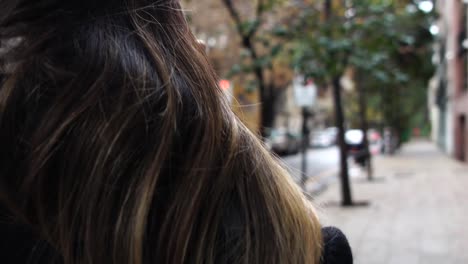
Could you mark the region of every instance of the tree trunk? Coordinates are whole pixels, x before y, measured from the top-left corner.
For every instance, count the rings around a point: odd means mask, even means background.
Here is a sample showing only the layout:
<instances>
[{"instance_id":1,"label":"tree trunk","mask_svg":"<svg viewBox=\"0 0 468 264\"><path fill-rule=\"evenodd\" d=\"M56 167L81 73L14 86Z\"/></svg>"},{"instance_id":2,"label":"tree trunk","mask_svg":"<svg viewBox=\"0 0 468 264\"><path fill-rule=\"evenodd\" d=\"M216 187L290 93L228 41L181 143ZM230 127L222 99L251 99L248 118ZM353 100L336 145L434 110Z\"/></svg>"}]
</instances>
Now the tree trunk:
<instances>
[{"instance_id":1,"label":"tree trunk","mask_svg":"<svg viewBox=\"0 0 468 264\"><path fill-rule=\"evenodd\" d=\"M260 101L260 120L259 124L260 128L260 133L262 137L266 137L266 128L270 128L273 126L275 113L274 110L275 100L276 102L275 90L273 84L267 84L263 67L254 64L253 73L257 80L261 103ZM231 0L222 0L222 2L227 9L236 26L238 34L241 39L241 43L242 47L249 51L253 64L258 60L259 56L254 44L254 40L255 34L259 27L258 25L246 32L243 28L244 23L241 19L239 12L234 6L234 2ZM259 20L262 14L263 6L262 2L257 2L257 20Z\"/></svg>"},{"instance_id":2,"label":"tree trunk","mask_svg":"<svg viewBox=\"0 0 468 264\"><path fill-rule=\"evenodd\" d=\"M267 129L272 128L274 124L275 114L275 106L277 95L279 92L273 84L267 84L265 75L264 70L262 67L255 65L253 71L258 83L258 87L261 101L260 104L261 111L260 116L260 133L263 138L267 135ZM249 50L253 61L258 60L258 56L254 46L252 42L251 37L245 36L242 42L245 49Z\"/></svg>"},{"instance_id":3,"label":"tree trunk","mask_svg":"<svg viewBox=\"0 0 468 264\"><path fill-rule=\"evenodd\" d=\"M344 121L344 117L341 99L341 91L340 76L335 76L332 81L334 101L336 120L336 126L338 129L338 142L340 149L340 175L342 198L342 206L353 206L351 191L348 169L347 156L347 148L345 140Z\"/></svg>"},{"instance_id":4,"label":"tree trunk","mask_svg":"<svg viewBox=\"0 0 468 264\"><path fill-rule=\"evenodd\" d=\"M265 89L266 87L263 88L264 93L263 94L261 93L262 89L260 89L261 107L260 134L261 132L262 137L265 137L266 135L267 128L272 128L274 124L275 112L275 98L277 98L273 95L271 90L275 88L273 87L269 87ZM264 90L269 90L270 91L266 94Z\"/></svg>"},{"instance_id":5,"label":"tree trunk","mask_svg":"<svg viewBox=\"0 0 468 264\"><path fill-rule=\"evenodd\" d=\"M307 192L306 183L308 179L307 163L308 163L307 157L307 153L309 146L309 136L310 132L309 129L308 122L310 115L309 111L306 107L302 107L302 135L301 154L302 158L301 163L301 170L302 174L301 181L301 187L302 185L304 191Z\"/></svg>"},{"instance_id":6,"label":"tree trunk","mask_svg":"<svg viewBox=\"0 0 468 264\"><path fill-rule=\"evenodd\" d=\"M361 129L364 135L363 142L366 158L365 167L366 165L368 179L369 181L373 180L373 172L372 159L372 155L369 148L369 141L367 135L368 128L367 109L367 100L366 93L364 85L362 81L361 74L358 69L356 76L358 92L359 102L359 114Z\"/></svg>"}]
</instances>

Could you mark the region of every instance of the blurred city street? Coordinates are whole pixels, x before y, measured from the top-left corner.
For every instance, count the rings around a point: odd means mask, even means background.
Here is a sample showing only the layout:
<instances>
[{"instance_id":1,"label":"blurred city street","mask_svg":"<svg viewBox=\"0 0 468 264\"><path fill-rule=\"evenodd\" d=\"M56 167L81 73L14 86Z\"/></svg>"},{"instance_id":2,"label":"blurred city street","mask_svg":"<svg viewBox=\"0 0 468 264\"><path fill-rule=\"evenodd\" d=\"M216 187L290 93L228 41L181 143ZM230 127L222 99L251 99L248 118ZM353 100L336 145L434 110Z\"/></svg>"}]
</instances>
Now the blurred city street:
<instances>
[{"instance_id":1,"label":"blurred city street","mask_svg":"<svg viewBox=\"0 0 468 264\"><path fill-rule=\"evenodd\" d=\"M456 0L352 1L260 1L242 0L236 1L186 0L186 9L193 10L189 17L192 28L220 77L219 85L228 98L233 110L250 129L262 137L267 148L277 155L295 180L313 198L319 209L323 225L337 226L348 236L358 264L468 263L468 204L468 70L468 2ZM305 161L307 169L303 172L301 151L303 144L309 147ZM339 156L348 157L348 162L340 163ZM368 171L373 172L373 182L367 179ZM368 162L369 155L373 155L372 163Z\"/></svg>"},{"instance_id":2,"label":"blurred city street","mask_svg":"<svg viewBox=\"0 0 468 264\"><path fill-rule=\"evenodd\" d=\"M368 206L340 207L339 181L332 182L325 191L314 196L323 224L340 227L349 238L355 257L355 264L401 264L410 263L433 264L468 263L468 212L467 208L468 194L468 167L443 155L430 141L414 141L404 146L396 156L379 156L374 159L375 180L370 182L364 177L351 177L354 202L369 202Z\"/></svg>"},{"instance_id":3,"label":"blurred city street","mask_svg":"<svg viewBox=\"0 0 468 264\"><path fill-rule=\"evenodd\" d=\"M338 168L339 160L339 149L335 146L331 146L333 147L323 148L309 149L307 155L307 174L308 178L319 175L334 173L336 174ZM300 182L302 174L301 169L302 155L300 152L299 154L288 156L283 157L282 159L285 164L296 182Z\"/></svg>"},{"instance_id":4,"label":"blurred city street","mask_svg":"<svg viewBox=\"0 0 468 264\"><path fill-rule=\"evenodd\" d=\"M2 144L0 171L0 231L14 229L31 232L40 244L24 248L38 259L49 254L49 244L58 261L66 263L245 263L310 263L322 256L320 262L345 264L339 259L345 255L351 264L468 264L468 0L291 0L220 0L136 1L114 3L110 1L0 0L0 137ZM327 225L343 231L345 237L333 228L327 234ZM0 242L0 254L8 250ZM347 236L354 258L350 257Z\"/></svg>"}]
</instances>

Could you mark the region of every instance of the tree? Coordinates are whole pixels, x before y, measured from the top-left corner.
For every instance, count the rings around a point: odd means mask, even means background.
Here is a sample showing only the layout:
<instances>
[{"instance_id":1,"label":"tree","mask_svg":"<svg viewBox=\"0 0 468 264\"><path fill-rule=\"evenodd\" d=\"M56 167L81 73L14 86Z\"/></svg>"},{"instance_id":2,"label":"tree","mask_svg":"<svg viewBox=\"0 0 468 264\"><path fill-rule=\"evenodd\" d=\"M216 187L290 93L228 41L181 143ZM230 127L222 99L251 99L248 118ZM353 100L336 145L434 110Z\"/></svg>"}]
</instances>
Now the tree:
<instances>
[{"instance_id":1,"label":"tree","mask_svg":"<svg viewBox=\"0 0 468 264\"><path fill-rule=\"evenodd\" d=\"M269 0L245 1L241 3L230 0L221 0L228 12L235 26L241 45L246 51L249 60L234 66L232 74L244 73L242 74L254 73L255 79L254 86L258 87L260 95L261 105L261 122L260 129L263 136L266 132L266 128L270 128L273 126L275 114L274 107L281 89L274 80L275 77L273 60L279 55L283 47L283 43L274 43L274 34L268 34L274 31L274 27L265 26L265 19L267 16L280 1L276 0ZM245 10L254 10L253 14L242 16L240 15L246 12L241 12L242 8ZM259 31L266 27L264 34L259 34Z\"/></svg>"},{"instance_id":2,"label":"tree","mask_svg":"<svg viewBox=\"0 0 468 264\"><path fill-rule=\"evenodd\" d=\"M341 94L342 90L341 83L341 78L343 74L348 66L350 55L352 51L352 43L349 38L349 18L343 15L348 8L330 0L325 0L322 9L314 3L310 4L303 10L295 23L296 27L292 33L295 40L296 44L292 51L293 64L296 69L308 77L312 77L317 81L328 84L332 87L334 100L336 123L338 130L338 141L340 148L340 175L342 195L342 206L349 206L353 205L351 190L348 171L347 156L347 149L344 136L344 117Z\"/></svg>"},{"instance_id":3,"label":"tree","mask_svg":"<svg viewBox=\"0 0 468 264\"><path fill-rule=\"evenodd\" d=\"M359 118L359 126L366 135L368 124L367 115L369 108L367 98L378 96L381 104L379 105L383 123L393 127L400 131L407 128L407 120L411 118L405 111L402 115L400 108L405 109L410 107L401 103L416 100L421 96L407 97L402 96L409 91L403 89L403 85L413 85L419 87L419 91L423 90L425 86L421 84L421 69L417 67L418 62L424 61L423 65L428 65L424 59L423 54L428 58L427 53L422 52L424 45L428 46L427 30L421 30L421 11L414 14L408 14L406 7L412 1L358 0L349 0L341 1L326 0L319 6L316 1L303 2L300 13L292 25L296 26L289 32L288 38L294 40L294 45L291 50L292 64L297 70L325 85L329 85L333 90L335 104L336 124L339 129L342 205L352 205L352 200L347 169L347 160L346 147L344 141L344 117L341 96L343 92L340 81L346 70L350 68L354 69L354 79L358 94L357 99ZM428 76L427 67L423 78ZM417 39L423 39L418 46ZM369 177L373 170L369 167ZM371 98L371 102L376 102L375 98Z\"/></svg>"},{"instance_id":4,"label":"tree","mask_svg":"<svg viewBox=\"0 0 468 264\"><path fill-rule=\"evenodd\" d=\"M219 76L226 77L234 64L238 64L241 51L241 48L237 42L232 40L238 35L234 27L233 28L229 20L229 14L222 3L218 0L183 0L183 5L186 10L186 16L192 30L195 35L200 41L205 43L207 54L214 68Z\"/></svg>"},{"instance_id":5,"label":"tree","mask_svg":"<svg viewBox=\"0 0 468 264\"><path fill-rule=\"evenodd\" d=\"M407 8L412 2L407 0L405 6L401 0L398 4L391 5L383 3L376 5L374 0L373 8L362 7L356 6L356 13L362 24L352 33L361 35L360 48L354 52L350 62L356 69L356 86L361 93L358 101L364 101L365 106L361 111L363 118L367 120L367 113L374 112L374 118L378 117L382 126L394 127L399 137L404 139L409 130L415 126L422 126L426 113L426 85L434 70L431 61L432 47L432 37L428 30L434 14L426 14L414 8ZM370 99L372 104L367 104L366 98Z\"/></svg>"}]
</instances>

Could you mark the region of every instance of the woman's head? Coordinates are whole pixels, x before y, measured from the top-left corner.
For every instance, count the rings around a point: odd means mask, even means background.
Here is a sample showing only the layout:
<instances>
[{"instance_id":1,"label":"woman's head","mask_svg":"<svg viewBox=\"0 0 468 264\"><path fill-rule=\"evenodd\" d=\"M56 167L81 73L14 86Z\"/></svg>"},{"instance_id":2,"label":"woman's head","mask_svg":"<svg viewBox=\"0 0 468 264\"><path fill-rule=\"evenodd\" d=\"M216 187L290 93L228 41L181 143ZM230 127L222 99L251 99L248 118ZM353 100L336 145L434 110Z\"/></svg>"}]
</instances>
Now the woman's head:
<instances>
[{"instance_id":1,"label":"woman's head","mask_svg":"<svg viewBox=\"0 0 468 264\"><path fill-rule=\"evenodd\" d=\"M0 89L0 200L14 217L28 226L55 249L65 263L249 263L311 263L316 262L320 251L320 230L315 216L299 191L251 133L241 124L230 110L217 83L216 77L184 18L179 2L175 0L140 1L136 0L116 1L0 0L0 28L2 85Z\"/></svg>"}]
</instances>

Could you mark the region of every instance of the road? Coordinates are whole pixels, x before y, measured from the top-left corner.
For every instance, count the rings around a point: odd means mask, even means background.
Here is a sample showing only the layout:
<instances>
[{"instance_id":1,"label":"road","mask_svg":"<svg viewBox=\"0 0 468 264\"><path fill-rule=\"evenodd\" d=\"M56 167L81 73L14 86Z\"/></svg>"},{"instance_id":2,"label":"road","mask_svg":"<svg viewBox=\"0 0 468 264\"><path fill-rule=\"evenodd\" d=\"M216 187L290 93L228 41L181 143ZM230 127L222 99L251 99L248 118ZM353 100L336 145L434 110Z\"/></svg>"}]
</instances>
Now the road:
<instances>
[{"instance_id":1,"label":"road","mask_svg":"<svg viewBox=\"0 0 468 264\"><path fill-rule=\"evenodd\" d=\"M339 166L339 151L337 147L328 147L330 148L313 149L309 149L307 155L307 171L306 176L311 177L334 170L337 170ZM302 174L301 170L301 166L302 158L301 154L295 154L297 155L285 156L280 159L286 164L295 180L299 182Z\"/></svg>"}]
</instances>

